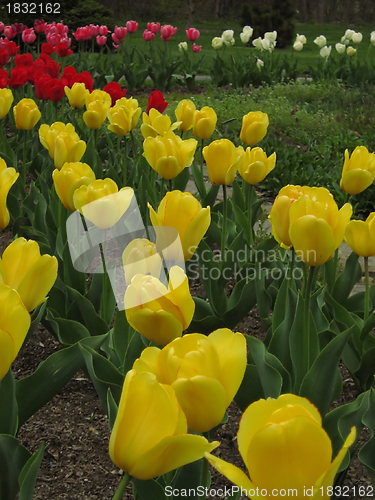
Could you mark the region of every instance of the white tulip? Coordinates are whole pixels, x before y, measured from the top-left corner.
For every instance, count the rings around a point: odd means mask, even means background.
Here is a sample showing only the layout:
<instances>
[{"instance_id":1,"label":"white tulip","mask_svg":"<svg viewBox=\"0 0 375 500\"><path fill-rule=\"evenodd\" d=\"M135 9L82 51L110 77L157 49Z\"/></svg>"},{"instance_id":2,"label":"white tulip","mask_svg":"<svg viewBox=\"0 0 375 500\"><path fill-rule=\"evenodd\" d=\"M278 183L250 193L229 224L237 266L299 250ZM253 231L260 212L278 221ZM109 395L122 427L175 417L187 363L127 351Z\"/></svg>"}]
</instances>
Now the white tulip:
<instances>
[{"instance_id":1,"label":"white tulip","mask_svg":"<svg viewBox=\"0 0 375 500\"><path fill-rule=\"evenodd\" d=\"M329 47L325 46L321 48L320 53L320 54L323 58L328 59L330 55L332 47L330 45Z\"/></svg>"},{"instance_id":2,"label":"white tulip","mask_svg":"<svg viewBox=\"0 0 375 500\"><path fill-rule=\"evenodd\" d=\"M261 40L262 49L264 50L271 51L271 44L269 39L265 38Z\"/></svg>"},{"instance_id":3,"label":"white tulip","mask_svg":"<svg viewBox=\"0 0 375 500\"><path fill-rule=\"evenodd\" d=\"M355 31L351 29L347 29L344 36L346 39L350 41L352 39L352 35L356 32Z\"/></svg>"},{"instance_id":4,"label":"white tulip","mask_svg":"<svg viewBox=\"0 0 375 500\"><path fill-rule=\"evenodd\" d=\"M227 41L227 40L224 39L223 41L225 45L229 47L234 45L235 44L235 40L236 39L232 38L231 39Z\"/></svg>"},{"instance_id":5,"label":"white tulip","mask_svg":"<svg viewBox=\"0 0 375 500\"><path fill-rule=\"evenodd\" d=\"M349 57L353 57L355 55L357 50L351 46L350 45L347 49L347 54Z\"/></svg>"},{"instance_id":6,"label":"white tulip","mask_svg":"<svg viewBox=\"0 0 375 500\"><path fill-rule=\"evenodd\" d=\"M350 40L345 37L345 35L341 38L341 42L346 45L349 45L350 41Z\"/></svg>"},{"instance_id":7,"label":"white tulip","mask_svg":"<svg viewBox=\"0 0 375 500\"><path fill-rule=\"evenodd\" d=\"M185 41L178 43L178 48L181 53L187 52L188 48L188 45L186 41Z\"/></svg>"},{"instance_id":8,"label":"white tulip","mask_svg":"<svg viewBox=\"0 0 375 500\"><path fill-rule=\"evenodd\" d=\"M243 29L243 33L244 33L248 34L249 38L251 38L253 34L253 28L249 26L244 26Z\"/></svg>"},{"instance_id":9,"label":"white tulip","mask_svg":"<svg viewBox=\"0 0 375 500\"><path fill-rule=\"evenodd\" d=\"M362 33L358 32L354 32L356 33L353 33L352 38L353 43L358 44L362 41L363 37Z\"/></svg>"},{"instance_id":10,"label":"white tulip","mask_svg":"<svg viewBox=\"0 0 375 500\"><path fill-rule=\"evenodd\" d=\"M372 32L371 32L370 36L370 40L371 44L375 46L375 31L374 31Z\"/></svg>"},{"instance_id":11,"label":"white tulip","mask_svg":"<svg viewBox=\"0 0 375 500\"><path fill-rule=\"evenodd\" d=\"M212 47L216 50L220 49L223 45L223 39L220 37L214 37L212 41Z\"/></svg>"},{"instance_id":12,"label":"white tulip","mask_svg":"<svg viewBox=\"0 0 375 500\"><path fill-rule=\"evenodd\" d=\"M240 38L243 44L247 44L250 38L250 37L247 32L243 32L240 34Z\"/></svg>"},{"instance_id":13,"label":"white tulip","mask_svg":"<svg viewBox=\"0 0 375 500\"><path fill-rule=\"evenodd\" d=\"M341 54L345 53L346 48L346 44L336 43L335 47L337 52L339 53L337 54Z\"/></svg>"},{"instance_id":14,"label":"white tulip","mask_svg":"<svg viewBox=\"0 0 375 500\"><path fill-rule=\"evenodd\" d=\"M261 69L264 65L264 64L263 60L262 60L258 58L256 64L257 67L260 71Z\"/></svg>"},{"instance_id":15,"label":"white tulip","mask_svg":"<svg viewBox=\"0 0 375 500\"><path fill-rule=\"evenodd\" d=\"M303 45L302 42L298 41L296 41L293 46L293 49L298 52L302 50L303 49Z\"/></svg>"},{"instance_id":16,"label":"white tulip","mask_svg":"<svg viewBox=\"0 0 375 500\"><path fill-rule=\"evenodd\" d=\"M223 40L229 42L233 39L234 35L234 31L232 30L225 30L224 32L223 30L222 36Z\"/></svg>"},{"instance_id":17,"label":"white tulip","mask_svg":"<svg viewBox=\"0 0 375 500\"><path fill-rule=\"evenodd\" d=\"M299 42L303 44L303 45L306 44L307 40L305 36L306 35L301 35L297 34L296 37L296 42Z\"/></svg>"},{"instance_id":18,"label":"white tulip","mask_svg":"<svg viewBox=\"0 0 375 500\"><path fill-rule=\"evenodd\" d=\"M324 48L326 45L327 41L325 36L323 35L321 35L315 39L314 42L320 49Z\"/></svg>"},{"instance_id":19,"label":"white tulip","mask_svg":"<svg viewBox=\"0 0 375 500\"><path fill-rule=\"evenodd\" d=\"M263 38L259 37L257 38L252 41L252 45L259 50L262 50L262 39Z\"/></svg>"},{"instance_id":20,"label":"white tulip","mask_svg":"<svg viewBox=\"0 0 375 500\"><path fill-rule=\"evenodd\" d=\"M277 31L272 31L274 32L267 32L264 34L264 38L270 41L270 43L274 43L276 41L277 37Z\"/></svg>"}]
</instances>

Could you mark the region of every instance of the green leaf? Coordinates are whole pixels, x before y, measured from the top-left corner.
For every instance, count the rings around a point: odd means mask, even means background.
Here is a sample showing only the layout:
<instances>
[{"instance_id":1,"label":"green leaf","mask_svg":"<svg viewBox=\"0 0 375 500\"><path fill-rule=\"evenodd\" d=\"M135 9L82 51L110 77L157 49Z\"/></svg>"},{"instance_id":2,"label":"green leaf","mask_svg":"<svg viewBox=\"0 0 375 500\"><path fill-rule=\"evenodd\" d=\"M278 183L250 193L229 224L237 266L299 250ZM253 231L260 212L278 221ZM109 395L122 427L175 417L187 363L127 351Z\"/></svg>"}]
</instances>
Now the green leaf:
<instances>
[{"instance_id":1,"label":"green leaf","mask_svg":"<svg viewBox=\"0 0 375 500\"><path fill-rule=\"evenodd\" d=\"M261 399L265 397L263 391L261 382L258 371L255 365L248 364L246 368L245 374L243 380L239 389L234 399L242 412L252 403Z\"/></svg>"},{"instance_id":2,"label":"green leaf","mask_svg":"<svg viewBox=\"0 0 375 500\"><path fill-rule=\"evenodd\" d=\"M258 309L261 322L265 329L266 330L272 325L272 320L270 315L270 311L272 307L272 299L270 295L266 289L265 281L267 273L267 270L262 270L260 276L257 276L255 280L255 284L257 300Z\"/></svg>"},{"instance_id":3,"label":"green leaf","mask_svg":"<svg viewBox=\"0 0 375 500\"><path fill-rule=\"evenodd\" d=\"M39 325L42 318L44 314L47 304L47 300L40 305L36 308L34 310L31 315L31 324L30 326L26 337L24 342L24 346L25 344L34 332Z\"/></svg>"},{"instance_id":4,"label":"green leaf","mask_svg":"<svg viewBox=\"0 0 375 500\"><path fill-rule=\"evenodd\" d=\"M214 206L220 186L212 185L208 192L202 201L202 205L204 208L209 206L212 207Z\"/></svg>"},{"instance_id":5,"label":"green leaf","mask_svg":"<svg viewBox=\"0 0 375 500\"><path fill-rule=\"evenodd\" d=\"M69 250L69 246L68 242L65 242L63 252L63 265L64 283L80 292L82 295L85 293L86 283L86 278L85 274L78 271L74 268Z\"/></svg>"},{"instance_id":6,"label":"green leaf","mask_svg":"<svg viewBox=\"0 0 375 500\"><path fill-rule=\"evenodd\" d=\"M190 169L188 168L184 168L180 174L174 179L173 184L173 189L175 190L179 190L183 192L187 189L186 188L188 182L190 178Z\"/></svg>"},{"instance_id":7,"label":"green leaf","mask_svg":"<svg viewBox=\"0 0 375 500\"><path fill-rule=\"evenodd\" d=\"M363 446L359 453L358 457L361 463L365 465L371 478L372 484L375 485L375 392L372 388L369 395L369 404L368 409L364 416L362 420L363 424L370 430L371 436L367 443Z\"/></svg>"},{"instance_id":8,"label":"green leaf","mask_svg":"<svg viewBox=\"0 0 375 500\"><path fill-rule=\"evenodd\" d=\"M88 299L83 296L76 290L72 288L67 287L68 294L71 301L77 306L87 328L91 336L92 335L103 335L108 332L108 326L106 322L96 314L96 312L92 304Z\"/></svg>"},{"instance_id":9,"label":"green leaf","mask_svg":"<svg viewBox=\"0 0 375 500\"><path fill-rule=\"evenodd\" d=\"M352 253L347 260L344 271L341 273L337 279L333 289L332 296L334 300L341 304L345 302L348 298L352 290L357 282L361 279L362 275L362 270L358 260L360 257L353 252Z\"/></svg>"},{"instance_id":10,"label":"green leaf","mask_svg":"<svg viewBox=\"0 0 375 500\"><path fill-rule=\"evenodd\" d=\"M34 490L37 477L39 471L43 456L45 445L43 443L37 452L32 455L25 465L20 474L19 479L20 489L19 500L32 500L34 495Z\"/></svg>"},{"instance_id":11,"label":"green leaf","mask_svg":"<svg viewBox=\"0 0 375 500\"><path fill-rule=\"evenodd\" d=\"M122 367L124 365L126 353L130 342L133 331L128 322L126 318L125 310L117 310L115 318L114 326L112 332L113 343L115 351L119 359Z\"/></svg>"},{"instance_id":12,"label":"green leaf","mask_svg":"<svg viewBox=\"0 0 375 500\"><path fill-rule=\"evenodd\" d=\"M107 408L108 422L110 431L112 431L117 415L118 410L118 406L115 400L114 399L110 388L109 387L107 394Z\"/></svg>"},{"instance_id":13,"label":"green leaf","mask_svg":"<svg viewBox=\"0 0 375 500\"><path fill-rule=\"evenodd\" d=\"M191 170L195 184L198 190L198 192L202 200L203 200L206 195L206 189L201 171L196 162L194 161L191 166Z\"/></svg>"},{"instance_id":14,"label":"green leaf","mask_svg":"<svg viewBox=\"0 0 375 500\"><path fill-rule=\"evenodd\" d=\"M250 279L246 277L237 282L228 301L226 313L222 317L223 321L228 325L228 328L234 328L256 304L256 293L254 284L255 276Z\"/></svg>"},{"instance_id":15,"label":"green leaf","mask_svg":"<svg viewBox=\"0 0 375 500\"><path fill-rule=\"evenodd\" d=\"M361 388L365 390L369 389L373 385L375 373L375 346L365 351L361 359L359 368L353 374L359 383Z\"/></svg>"},{"instance_id":16,"label":"green leaf","mask_svg":"<svg viewBox=\"0 0 375 500\"><path fill-rule=\"evenodd\" d=\"M206 459L201 459L186 465L178 469L173 481L172 485L173 489L183 490L189 491L190 488L197 489L200 484L202 468L203 460Z\"/></svg>"},{"instance_id":17,"label":"green leaf","mask_svg":"<svg viewBox=\"0 0 375 500\"><path fill-rule=\"evenodd\" d=\"M8 435L0 435L0 498L3 500L13 500L19 490L19 485L18 480L20 473L31 456L31 453L26 448L22 446L16 438Z\"/></svg>"},{"instance_id":18,"label":"green leaf","mask_svg":"<svg viewBox=\"0 0 375 500\"><path fill-rule=\"evenodd\" d=\"M56 317L54 316L52 311L48 309L46 319L53 330L58 339L62 345L66 346L70 346L75 344L79 341L85 338L90 337L90 333L85 327L85 326L78 322L73 320Z\"/></svg>"},{"instance_id":19,"label":"green leaf","mask_svg":"<svg viewBox=\"0 0 375 500\"><path fill-rule=\"evenodd\" d=\"M245 233L246 235L246 231L248 231L249 224L248 219L245 215L242 209L236 205L232 198L230 201L231 205L235 218L237 224Z\"/></svg>"},{"instance_id":20,"label":"green leaf","mask_svg":"<svg viewBox=\"0 0 375 500\"><path fill-rule=\"evenodd\" d=\"M165 500L165 496L163 487L155 480L150 480L144 481L134 478L132 480L136 490L137 498L140 498L140 500Z\"/></svg>"},{"instance_id":21,"label":"green leaf","mask_svg":"<svg viewBox=\"0 0 375 500\"><path fill-rule=\"evenodd\" d=\"M271 397L272 398L278 398L280 394L283 380L281 374L267 361L273 356L267 352L263 343L254 337L247 335L245 335L250 354L257 369L265 398Z\"/></svg>"},{"instance_id":22,"label":"green leaf","mask_svg":"<svg viewBox=\"0 0 375 500\"><path fill-rule=\"evenodd\" d=\"M130 370L131 370L134 363L137 358L139 358L144 348L145 348L141 335L133 330L133 333L126 352L124 367L123 372L125 374Z\"/></svg>"},{"instance_id":23,"label":"green leaf","mask_svg":"<svg viewBox=\"0 0 375 500\"><path fill-rule=\"evenodd\" d=\"M0 412L0 434L7 434L15 437L18 426L18 407L15 392L15 381L13 373L10 368L8 372L0 382L0 408L2 409Z\"/></svg>"}]
</instances>

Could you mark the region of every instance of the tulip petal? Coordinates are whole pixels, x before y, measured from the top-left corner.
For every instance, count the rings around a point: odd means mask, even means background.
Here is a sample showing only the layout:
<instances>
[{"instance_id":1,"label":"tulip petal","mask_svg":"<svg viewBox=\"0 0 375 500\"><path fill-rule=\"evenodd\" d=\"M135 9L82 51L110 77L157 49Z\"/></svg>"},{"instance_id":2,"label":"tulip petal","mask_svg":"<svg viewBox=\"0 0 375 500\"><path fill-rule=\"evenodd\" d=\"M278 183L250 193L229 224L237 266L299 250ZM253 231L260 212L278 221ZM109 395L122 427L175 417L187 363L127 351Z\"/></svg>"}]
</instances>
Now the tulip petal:
<instances>
[{"instance_id":1,"label":"tulip petal","mask_svg":"<svg viewBox=\"0 0 375 500\"><path fill-rule=\"evenodd\" d=\"M355 195L361 193L370 186L373 182L373 176L369 171L360 169L353 169L355 170L350 170L345 173L342 178L340 184L341 189L351 195Z\"/></svg>"},{"instance_id":2,"label":"tulip petal","mask_svg":"<svg viewBox=\"0 0 375 500\"><path fill-rule=\"evenodd\" d=\"M184 253L184 257L185 261L189 260L193 255L198 245L206 233L210 225L211 221L210 207L201 209L197 214L188 226L184 237L182 243Z\"/></svg>"},{"instance_id":3,"label":"tulip petal","mask_svg":"<svg viewBox=\"0 0 375 500\"><path fill-rule=\"evenodd\" d=\"M292 202L292 200L287 196L280 196L274 203L271 210L269 218L271 222L272 226L272 233L274 237L279 243L283 243L285 245L290 246L291 244L289 233L289 229L290 217L289 212Z\"/></svg>"},{"instance_id":4,"label":"tulip petal","mask_svg":"<svg viewBox=\"0 0 375 500\"><path fill-rule=\"evenodd\" d=\"M177 159L171 156L167 157L158 158L156 162L154 170L158 172L161 177L168 180L174 179L182 170L182 169L178 163Z\"/></svg>"},{"instance_id":5,"label":"tulip petal","mask_svg":"<svg viewBox=\"0 0 375 500\"><path fill-rule=\"evenodd\" d=\"M11 336L7 332L0 329L0 382L4 378L8 371L10 367L13 360L14 344Z\"/></svg>"},{"instance_id":6,"label":"tulip petal","mask_svg":"<svg viewBox=\"0 0 375 500\"><path fill-rule=\"evenodd\" d=\"M130 472L131 475L139 479L146 480L162 475L168 472L200 459L207 453L218 447L220 443L216 441L209 443L204 437L195 435L180 435L167 437L154 447L141 456Z\"/></svg>"},{"instance_id":7,"label":"tulip petal","mask_svg":"<svg viewBox=\"0 0 375 500\"><path fill-rule=\"evenodd\" d=\"M299 258L308 265L317 266L321 265L328 261L334 253L335 245L334 235L332 229L326 221L322 219L318 219L312 215L307 215L298 219L290 228L290 238L293 246Z\"/></svg>"},{"instance_id":8,"label":"tulip petal","mask_svg":"<svg viewBox=\"0 0 375 500\"><path fill-rule=\"evenodd\" d=\"M181 337L183 330L181 323L171 314L164 311L155 312L148 309L142 309L128 315L128 311L126 311L128 322L135 330L141 333L149 340L159 345L164 346L176 338Z\"/></svg>"},{"instance_id":9,"label":"tulip petal","mask_svg":"<svg viewBox=\"0 0 375 500\"><path fill-rule=\"evenodd\" d=\"M353 212L352 207L350 203L346 203L338 212L338 218L336 226L334 228L335 250L340 246L343 241L345 233L346 228L349 222Z\"/></svg>"},{"instance_id":10,"label":"tulip petal","mask_svg":"<svg viewBox=\"0 0 375 500\"><path fill-rule=\"evenodd\" d=\"M152 373L156 376L159 381L160 377L158 363L158 358L161 351L158 347L148 347L143 350L141 356L134 363L132 369L138 373L143 372L148 372Z\"/></svg>"},{"instance_id":11,"label":"tulip petal","mask_svg":"<svg viewBox=\"0 0 375 500\"><path fill-rule=\"evenodd\" d=\"M262 498L259 491L259 495L256 495L256 488L247 475L240 469L232 464L225 461L213 455L207 453L205 456L212 466L214 467L223 475L236 485L246 491L248 494L247 496L253 500ZM253 490L255 494L250 496L250 492Z\"/></svg>"},{"instance_id":12,"label":"tulip petal","mask_svg":"<svg viewBox=\"0 0 375 500\"><path fill-rule=\"evenodd\" d=\"M173 266L170 271L169 280L169 290L168 299L172 301L179 309L182 315L183 322L182 326L184 330L191 324L195 309L195 303L190 293L189 284L188 279L183 270L178 266Z\"/></svg>"},{"instance_id":13,"label":"tulip petal","mask_svg":"<svg viewBox=\"0 0 375 500\"><path fill-rule=\"evenodd\" d=\"M12 288L17 289L24 278L28 270L37 262L40 257L39 245L33 240L27 240L22 237L13 241L3 252L2 259L5 272L5 283Z\"/></svg>"},{"instance_id":14,"label":"tulip petal","mask_svg":"<svg viewBox=\"0 0 375 500\"><path fill-rule=\"evenodd\" d=\"M199 375L190 379L177 379L172 385L182 409L186 416L189 429L198 432L206 432L219 425L224 416L227 406L227 397L224 389L222 385L218 380Z\"/></svg>"},{"instance_id":15,"label":"tulip petal","mask_svg":"<svg viewBox=\"0 0 375 500\"><path fill-rule=\"evenodd\" d=\"M375 249L374 242L371 237L369 229L369 225L363 221L356 221L352 220L346 227L345 234L345 240L351 249L358 255L365 257L367 257L375 255Z\"/></svg>"}]
</instances>

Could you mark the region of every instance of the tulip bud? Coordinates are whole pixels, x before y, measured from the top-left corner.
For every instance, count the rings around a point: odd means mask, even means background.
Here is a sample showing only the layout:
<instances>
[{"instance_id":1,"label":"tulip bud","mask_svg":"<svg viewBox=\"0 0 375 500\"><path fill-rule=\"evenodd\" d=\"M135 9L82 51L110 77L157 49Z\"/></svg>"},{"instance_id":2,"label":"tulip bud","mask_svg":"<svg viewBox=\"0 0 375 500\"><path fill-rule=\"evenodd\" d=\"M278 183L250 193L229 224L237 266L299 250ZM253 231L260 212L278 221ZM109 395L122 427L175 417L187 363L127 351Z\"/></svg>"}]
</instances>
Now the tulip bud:
<instances>
[{"instance_id":1,"label":"tulip bud","mask_svg":"<svg viewBox=\"0 0 375 500\"><path fill-rule=\"evenodd\" d=\"M196 110L194 116L193 132L194 136L198 138L203 140L208 138L212 135L215 130L216 125L217 121L217 116L215 111L212 107L204 106L200 111Z\"/></svg>"},{"instance_id":2,"label":"tulip bud","mask_svg":"<svg viewBox=\"0 0 375 500\"><path fill-rule=\"evenodd\" d=\"M187 42L181 42L178 44L178 48L181 53L187 52L188 48Z\"/></svg>"},{"instance_id":3,"label":"tulip bud","mask_svg":"<svg viewBox=\"0 0 375 500\"><path fill-rule=\"evenodd\" d=\"M234 144L227 139L221 139L212 142L203 149L203 155L206 162L209 177L211 182L215 185L227 185L233 183L237 170L243 159L244 152L242 147L240 146L236 148Z\"/></svg>"},{"instance_id":4,"label":"tulip bud","mask_svg":"<svg viewBox=\"0 0 375 500\"><path fill-rule=\"evenodd\" d=\"M336 43L335 47L337 52L339 53L337 54L341 54L340 55L345 53L346 48L345 44L340 43Z\"/></svg>"},{"instance_id":5,"label":"tulip bud","mask_svg":"<svg viewBox=\"0 0 375 500\"><path fill-rule=\"evenodd\" d=\"M340 185L341 189L351 195L355 195L360 193L369 187L373 183L375 176L375 153L369 153L367 148L363 146L357 146L349 159L349 156L348 150L345 151L345 158Z\"/></svg>"},{"instance_id":6,"label":"tulip bud","mask_svg":"<svg viewBox=\"0 0 375 500\"><path fill-rule=\"evenodd\" d=\"M241 42L244 44L247 44L249 41L250 37L247 33L241 32L240 35Z\"/></svg>"},{"instance_id":7,"label":"tulip bud","mask_svg":"<svg viewBox=\"0 0 375 500\"><path fill-rule=\"evenodd\" d=\"M86 125L91 129L96 130L100 128L103 124L107 117L107 113L111 105L111 97L107 94L109 97L109 101L101 101L97 100L87 103L87 111L83 115L83 119Z\"/></svg>"},{"instance_id":8,"label":"tulip bud","mask_svg":"<svg viewBox=\"0 0 375 500\"><path fill-rule=\"evenodd\" d=\"M327 41L325 36L321 35L314 40L315 45L316 44L321 49L326 46Z\"/></svg>"},{"instance_id":9,"label":"tulip bud","mask_svg":"<svg viewBox=\"0 0 375 500\"><path fill-rule=\"evenodd\" d=\"M193 127L194 115L196 110L196 106L191 100L184 99L179 102L175 111L176 118L180 122L179 129L184 132L188 131Z\"/></svg>"},{"instance_id":10,"label":"tulip bud","mask_svg":"<svg viewBox=\"0 0 375 500\"><path fill-rule=\"evenodd\" d=\"M4 118L8 113L12 104L14 99L13 94L11 89L5 88L0 88L0 120Z\"/></svg>"},{"instance_id":11,"label":"tulip bud","mask_svg":"<svg viewBox=\"0 0 375 500\"><path fill-rule=\"evenodd\" d=\"M293 49L298 52L302 50L303 49L303 45L302 42L298 41L296 41L293 45Z\"/></svg>"},{"instance_id":12,"label":"tulip bud","mask_svg":"<svg viewBox=\"0 0 375 500\"><path fill-rule=\"evenodd\" d=\"M370 257L375 256L375 212L373 212L367 217L366 221L356 220L350 221L346 227L345 234L345 241L356 254L363 257Z\"/></svg>"},{"instance_id":13,"label":"tulip bud","mask_svg":"<svg viewBox=\"0 0 375 500\"><path fill-rule=\"evenodd\" d=\"M216 50L220 49L223 45L223 38L221 37L214 37L212 41L212 47Z\"/></svg>"},{"instance_id":14,"label":"tulip bud","mask_svg":"<svg viewBox=\"0 0 375 500\"><path fill-rule=\"evenodd\" d=\"M178 128L181 122L175 122L172 126L170 118L166 115L161 114L157 109L151 107L149 114L143 112L143 122L141 126L141 132L144 138L151 137L157 137L158 135L162 136L169 131L172 131Z\"/></svg>"},{"instance_id":15,"label":"tulip bud","mask_svg":"<svg viewBox=\"0 0 375 500\"><path fill-rule=\"evenodd\" d=\"M34 127L41 117L41 113L37 105L33 99L24 98L18 102L18 103L13 109L16 127L18 129L26 130L30 130Z\"/></svg>"},{"instance_id":16,"label":"tulip bud","mask_svg":"<svg viewBox=\"0 0 375 500\"><path fill-rule=\"evenodd\" d=\"M242 163L239 165L238 169L241 176L248 184L254 185L264 180L265 177L275 168L276 158L276 153L274 153L267 158L266 153L259 147L251 149L248 147L245 152Z\"/></svg>"},{"instance_id":17,"label":"tulip bud","mask_svg":"<svg viewBox=\"0 0 375 500\"><path fill-rule=\"evenodd\" d=\"M65 124L61 122L56 122L50 126L44 124L40 126L39 133L39 137L41 144L49 151L50 157L54 160L55 168L60 169L67 162L79 162L86 151L86 143L80 139L74 127L71 123Z\"/></svg>"},{"instance_id":18,"label":"tulip bud","mask_svg":"<svg viewBox=\"0 0 375 500\"><path fill-rule=\"evenodd\" d=\"M118 100L114 106L108 110L107 115L110 124L107 129L120 136L124 136L130 132L137 124L142 111L138 105L138 101L133 98L126 99L125 97Z\"/></svg>"},{"instance_id":19,"label":"tulip bud","mask_svg":"<svg viewBox=\"0 0 375 500\"><path fill-rule=\"evenodd\" d=\"M330 45L329 47L325 46L320 50L320 55L325 59L327 60L329 58L331 51L332 47Z\"/></svg>"},{"instance_id":20,"label":"tulip bud","mask_svg":"<svg viewBox=\"0 0 375 500\"><path fill-rule=\"evenodd\" d=\"M159 279L162 265L162 258L157 250L156 244L146 239L137 238L131 241L127 246L122 254L122 258L126 284L130 285L133 278L138 274L149 275Z\"/></svg>"},{"instance_id":21,"label":"tulip bud","mask_svg":"<svg viewBox=\"0 0 375 500\"><path fill-rule=\"evenodd\" d=\"M362 41L363 37L362 33L358 32L353 33L351 40L352 38L353 43L358 44Z\"/></svg>"},{"instance_id":22,"label":"tulip bud","mask_svg":"<svg viewBox=\"0 0 375 500\"><path fill-rule=\"evenodd\" d=\"M0 231L7 227L10 221L10 215L6 205L7 199L8 194L11 188L19 177L19 172L18 174L12 166L8 168L6 163L0 156Z\"/></svg>"},{"instance_id":23,"label":"tulip bud","mask_svg":"<svg viewBox=\"0 0 375 500\"><path fill-rule=\"evenodd\" d=\"M73 202L73 195L76 189L83 185L88 185L97 178L88 164L77 162L64 163L64 164L61 170L55 169L52 175L56 192L66 209L74 211L76 209Z\"/></svg>"},{"instance_id":24,"label":"tulip bud","mask_svg":"<svg viewBox=\"0 0 375 500\"><path fill-rule=\"evenodd\" d=\"M72 89L67 86L64 87L64 90L69 102L70 106L80 109L85 105L85 99L89 92L86 88L84 83L77 82L73 84Z\"/></svg>"},{"instance_id":25,"label":"tulip bud","mask_svg":"<svg viewBox=\"0 0 375 500\"><path fill-rule=\"evenodd\" d=\"M352 57L356 54L357 50L351 46L349 46L346 51L348 56L351 57Z\"/></svg>"},{"instance_id":26,"label":"tulip bud","mask_svg":"<svg viewBox=\"0 0 375 500\"><path fill-rule=\"evenodd\" d=\"M259 111L257 112L250 112L243 117L242 128L240 134L240 141L250 146L254 146L264 138L267 133L267 130L269 123L268 115Z\"/></svg>"}]
</instances>

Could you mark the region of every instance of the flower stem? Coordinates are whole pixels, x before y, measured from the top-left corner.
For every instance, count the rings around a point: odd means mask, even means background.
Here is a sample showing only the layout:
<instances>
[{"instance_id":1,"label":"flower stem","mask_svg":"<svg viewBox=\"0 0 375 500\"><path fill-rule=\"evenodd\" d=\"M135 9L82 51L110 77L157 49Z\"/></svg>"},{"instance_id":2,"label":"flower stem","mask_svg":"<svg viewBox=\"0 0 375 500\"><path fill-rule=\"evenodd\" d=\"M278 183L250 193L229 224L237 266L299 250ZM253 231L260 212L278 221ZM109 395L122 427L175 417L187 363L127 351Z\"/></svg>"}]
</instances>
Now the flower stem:
<instances>
[{"instance_id":1,"label":"flower stem","mask_svg":"<svg viewBox=\"0 0 375 500\"><path fill-rule=\"evenodd\" d=\"M104 254L102 243L99 243L100 252L103 268L103 273L102 278L103 288L101 302L101 307L100 316L106 321L108 320L107 316L107 312L108 290L108 276L107 271Z\"/></svg>"},{"instance_id":2,"label":"flower stem","mask_svg":"<svg viewBox=\"0 0 375 500\"><path fill-rule=\"evenodd\" d=\"M200 154L201 152L200 162L201 172L202 178L203 180L203 153L204 139L202 139L201 142L201 150Z\"/></svg>"},{"instance_id":3,"label":"flower stem","mask_svg":"<svg viewBox=\"0 0 375 500\"><path fill-rule=\"evenodd\" d=\"M364 315L364 321L366 322L369 316L369 274L368 257L364 257L365 277L365 294Z\"/></svg>"},{"instance_id":4,"label":"flower stem","mask_svg":"<svg viewBox=\"0 0 375 500\"><path fill-rule=\"evenodd\" d=\"M121 500L122 497L131 479L131 477L128 473L124 473L124 475L120 484L112 500Z\"/></svg>"},{"instance_id":5,"label":"flower stem","mask_svg":"<svg viewBox=\"0 0 375 500\"><path fill-rule=\"evenodd\" d=\"M26 195L26 160L27 152L26 148L27 140L27 132L28 131L24 130L24 137L23 156L23 160L21 178L22 178L21 197L27 196Z\"/></svg>"},{"instance_id":6,"label":"flower stem","mask_svg":"<svg viewBox=\"0 0 375 500\"><path fill-rule=\"evenodd\" d=\"M124 159L123 178L123 185L126 186L127 180L127 140L125 136L124 138Z\"/></svg>"},{"instance_id":7,"label":"flower stem","mask_svg":"<svg viewBox=\"0 0 375 500\"><path fill-rule=\"evenodd\" d=\"M248 213L249 233L249 246L252 247L254 243L254 237L252 221L252 198L253 186L250 184L248 184Z\"/></svg>"},{"instance_id":8,"label":"flower stem","mask_svg":"<svg viewBox=\"0 0 375 500\"><path fill-rule=\"evenodd\" d=\"M169 179L169 191L172 191L173 190L173 186L172 179Z\"/></svg>"},{"instance_id":9,"label":"flower stem","mask_svg":"<svg viewBox=\"0 0 375 500\"><path fill-rule=\"evenodd\" d=\"M310 265L310 268L307 283L305 288L305 292L304 315L304 330L303 334L304 336L303 349L304 371L305 375L310 367L310 312L310 300L311 294L313 287L316 267Z\"/></svg>"},{"instance_id":10,"label":"flower stem","mask_svg":"<svg viewBox=\"0 0 375 500\"><path fill-rule=\"evenodd\" d=\"M226 185L224 184L222 185L223 189L223 222L222 226L221 245L221 260L223 263L224 259L225 253L226 235L227 217L227 196Z\"/></svg>"}]
</instances>

